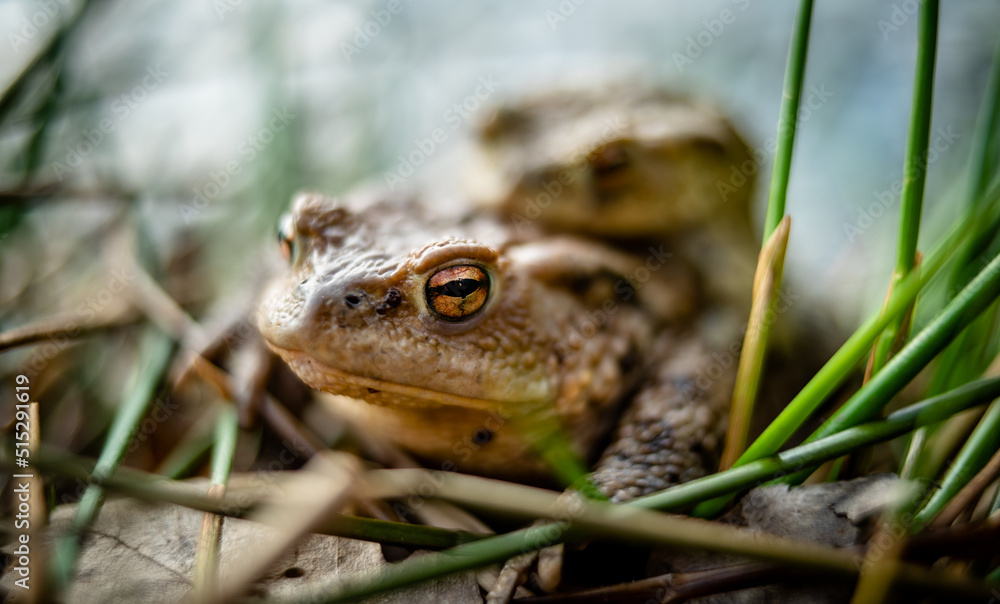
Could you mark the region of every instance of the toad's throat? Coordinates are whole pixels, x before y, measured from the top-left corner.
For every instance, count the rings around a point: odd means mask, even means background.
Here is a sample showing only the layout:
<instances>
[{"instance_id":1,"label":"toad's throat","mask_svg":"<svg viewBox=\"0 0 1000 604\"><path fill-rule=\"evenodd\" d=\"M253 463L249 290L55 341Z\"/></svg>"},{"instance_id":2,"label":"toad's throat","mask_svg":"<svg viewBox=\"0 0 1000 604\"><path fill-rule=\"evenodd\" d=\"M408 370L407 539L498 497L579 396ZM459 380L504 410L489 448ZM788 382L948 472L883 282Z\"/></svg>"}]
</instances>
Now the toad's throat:
<instances>
[{"instance_id":1,"label":"toad's throat","mask_svg":"<svg viewBox=\"0 0 1000 604\"><path fill-rule=\"evenodd\" d=\"M299 377L312 387L326 392L360 398L370 403L380 405L404 405L418 407L458 407L467 409L494 410L511 406L531 408L552 405L551 401L529 400L521 399L507 401L472 397L369 377L360 376L337 368L316 359L307 353L282 347L268 342L269 347L282 357Z\"/></svg>"}]
</instances>

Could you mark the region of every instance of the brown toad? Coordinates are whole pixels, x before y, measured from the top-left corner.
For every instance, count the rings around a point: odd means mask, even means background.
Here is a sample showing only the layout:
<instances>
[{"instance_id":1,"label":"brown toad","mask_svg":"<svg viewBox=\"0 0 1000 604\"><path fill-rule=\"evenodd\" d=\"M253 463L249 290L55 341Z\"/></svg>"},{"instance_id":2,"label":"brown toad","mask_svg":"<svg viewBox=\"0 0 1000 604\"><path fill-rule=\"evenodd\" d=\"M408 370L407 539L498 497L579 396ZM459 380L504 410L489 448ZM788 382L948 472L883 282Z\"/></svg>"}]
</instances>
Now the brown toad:
<instances>
[{"instance_id":1,"label":"brown toad","mask_svg":"<svg viewBox=\"0 0 1000 604\"><path fill-rule=\"evenodd\" d=\"M484 115L477 131L476 158L468 180L471 197L509 219L514 226L539 225L556 232L576 233L601 238L618 247L643 250L654 240L694 265L705 284L709 300L740 309L741 321L746 313L757 245L753 235L750 208L757 165L728 119L711 105L686 99L667 91L635 85L556 89L508 101Z\"/></svg>"},{"instance_id":2,"label":"brown toad","mask_svg":"<svg viewBox=\"0 0 1000 604\"><path fill-rule=\"evenodd\" d=\"M627 404L622 428L612 441L593 476L614 499L627 499L701 474L711 467L723 428L722 412L731 386L731 370L707 377L702 371L712 359L695 326L698 293L692 275L660 247L650 246L645 257L629 255L589 240L515 229L481 213L445 214L399 198L339 202L319 195L302 195L295 201L283 235L291 266L266 294L260 329L270 346L312 387L336 394L340 412L369 432L380 435L439 467L520 480L543 481L548 472L529 433L532 427L557 422L574 451L592 460L612 430L619 410Z\"/></svg>"}]
</instances>

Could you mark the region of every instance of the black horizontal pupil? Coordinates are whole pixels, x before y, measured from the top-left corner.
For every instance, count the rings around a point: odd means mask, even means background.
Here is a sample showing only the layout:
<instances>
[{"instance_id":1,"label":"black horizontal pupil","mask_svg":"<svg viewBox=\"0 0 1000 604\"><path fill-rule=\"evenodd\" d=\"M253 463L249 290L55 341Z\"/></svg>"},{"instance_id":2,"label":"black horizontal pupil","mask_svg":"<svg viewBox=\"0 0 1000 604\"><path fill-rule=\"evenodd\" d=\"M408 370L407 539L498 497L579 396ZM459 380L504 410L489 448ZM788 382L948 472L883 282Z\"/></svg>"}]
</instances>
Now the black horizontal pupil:
<instances>
[{"instance_id":1,"label":"black horizontal pupil","mask_svg":"<svg viewBox=\"0 0 1000 604\"><path fill-rule=\"evenodd\" d=\"M475 279L456 279L446 283L443 285L432 288L433 292L438 295L442 295L452 297L463 298L475 292L482 286L482 281Z\"/></svg>"}]
</instances>

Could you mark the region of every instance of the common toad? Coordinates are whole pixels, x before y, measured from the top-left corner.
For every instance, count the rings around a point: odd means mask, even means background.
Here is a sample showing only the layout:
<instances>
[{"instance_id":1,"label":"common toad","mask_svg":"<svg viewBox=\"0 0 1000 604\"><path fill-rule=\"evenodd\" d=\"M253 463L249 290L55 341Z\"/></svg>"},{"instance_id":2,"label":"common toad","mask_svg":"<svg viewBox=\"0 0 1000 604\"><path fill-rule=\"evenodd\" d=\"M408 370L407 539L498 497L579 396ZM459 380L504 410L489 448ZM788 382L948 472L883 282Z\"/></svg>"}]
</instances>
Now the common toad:
<instances>
[{"instance_id":1,"label":"common toad","mask_svg":"<svg viewBox=\"0 0 1000 604\"><path fill-rule=\"evenodd\" d=\"M712 467L724 426L723 413L731 387L732 367L705 374L714 361L697 328L698 291L693 274L661 247L650 246L645 257L630 255L588 239L515 228L481 212L435 212L409 199L389 198L335 200L315 193L298 196L284 228L283 242L291 268L268 289L259 328L269 344L309 386L338 395L339 411L357 424L443 468L519 480L542 481L549 473L524 428L557 420L574 451L592 460L611 432L620 409L627 404L622 424L595 468L594 479L613 499L623 500L698 476Z\"/></svg>"}]
</instances>

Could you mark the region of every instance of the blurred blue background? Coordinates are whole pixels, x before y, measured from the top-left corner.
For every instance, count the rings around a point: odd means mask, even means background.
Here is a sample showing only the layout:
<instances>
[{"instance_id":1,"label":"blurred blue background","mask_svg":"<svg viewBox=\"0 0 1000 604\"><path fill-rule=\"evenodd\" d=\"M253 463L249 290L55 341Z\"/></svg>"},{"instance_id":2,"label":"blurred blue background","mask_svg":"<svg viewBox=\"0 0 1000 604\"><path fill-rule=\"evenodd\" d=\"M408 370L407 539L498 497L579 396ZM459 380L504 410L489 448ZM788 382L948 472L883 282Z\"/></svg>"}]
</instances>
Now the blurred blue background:
<instances>
[{"instance_id":1,"label":"blurred blue background","mask_svg":"<svg viewBox=\"0 0 1000 604\"><path fill-rule=\"evenodd\" d=\"M158 237L193 229L217 244L220 288L241 281L252 269L291 193L304 187L339 193L395 167L397 155L413 149L413 140L464 115L454 110L484 79L495 84L487 103L565 82L639 79L660 84L721 105L733 118L752 148L763 147L775 131L788 43L798 2L731 0L691 2L545 0L494 3L394 0L364 2L211 0L167 1L94 1L62 42L67 53L57 88L40 76L5 116L0 131L0 180L3 188L52 185L82 200L110 191L136 203L156 219ZM901 178L916 46L915 0L818 2L814 14L804 99L788 201L793 223L788 272L792 286L834 304L846 326L880 303L892 264L897 194L888 213L869 221L860 216ZM940 147L930 168L922 243L924 248L951 220L978 107L1000 25L1000 4L989 0L944 1L941 14L931 143ZM61 26L73 20L83 5L69 0L0 1L0 79L5 87L49 45ZM23 182L25 151L37 131L37 112L47 98L51 122L39 143L35 171ZM47 209L39 222L78 224L88 205L85 201ZM769 169L758 183L758 217ZM460 128L441 148L458 145Z\"/></svg>"}]
</instances>

